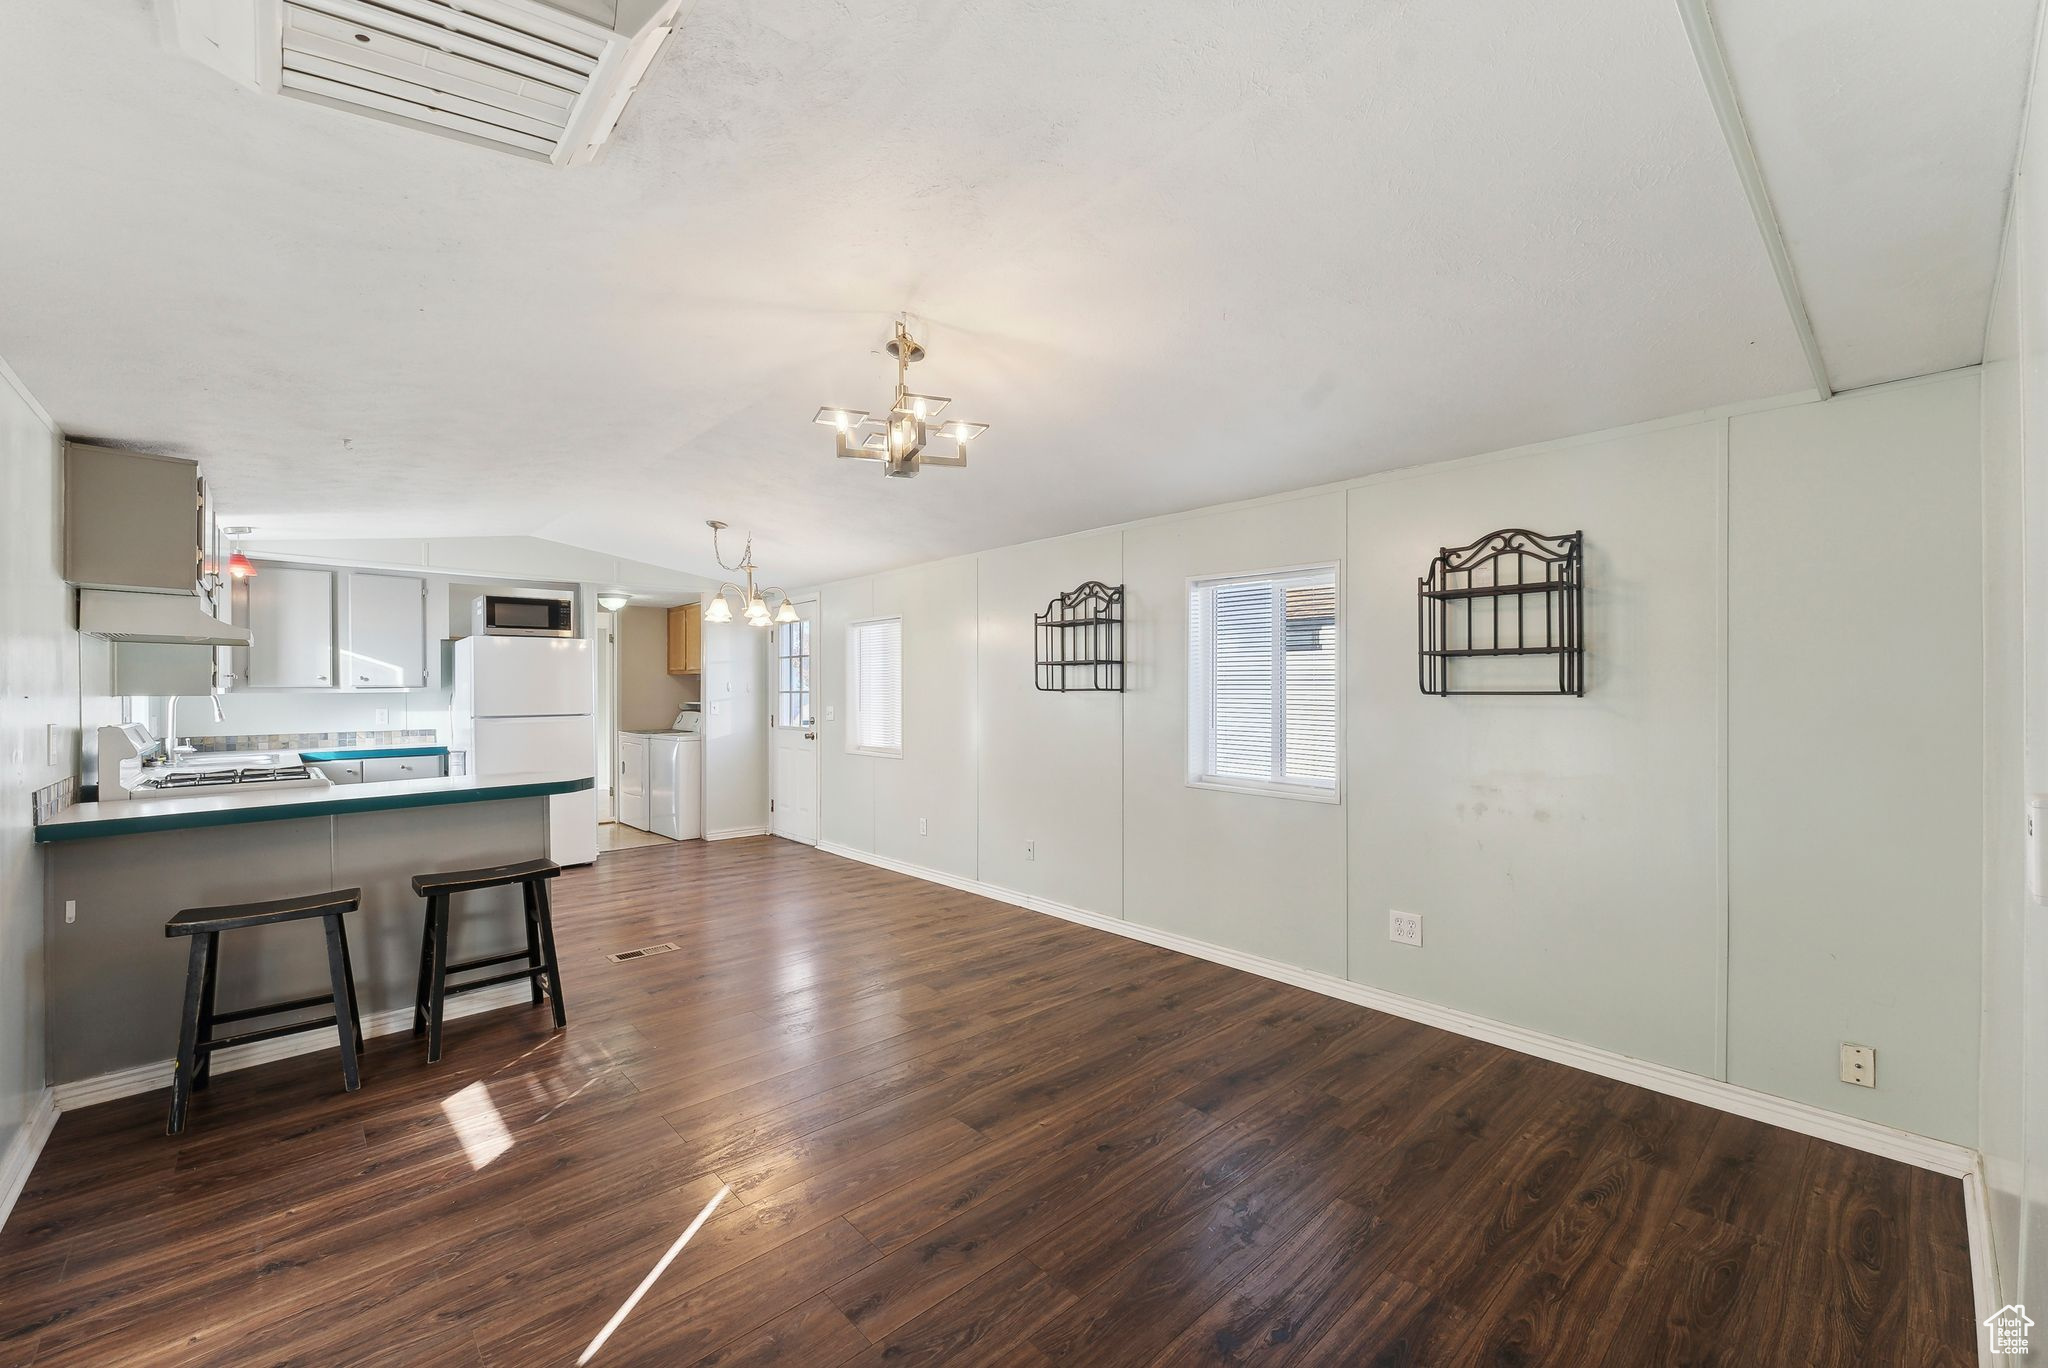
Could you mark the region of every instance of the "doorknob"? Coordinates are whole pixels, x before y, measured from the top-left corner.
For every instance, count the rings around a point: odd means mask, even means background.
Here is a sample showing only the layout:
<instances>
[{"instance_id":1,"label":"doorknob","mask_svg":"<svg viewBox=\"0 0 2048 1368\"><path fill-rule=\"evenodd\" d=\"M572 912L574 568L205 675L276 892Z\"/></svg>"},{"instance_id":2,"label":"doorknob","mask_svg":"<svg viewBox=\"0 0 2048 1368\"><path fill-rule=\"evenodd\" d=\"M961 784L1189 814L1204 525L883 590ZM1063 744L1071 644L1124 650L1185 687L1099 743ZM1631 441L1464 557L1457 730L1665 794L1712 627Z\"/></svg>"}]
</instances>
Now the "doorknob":
<instances>
[{"instance_id":1,"label":"doorknob","mask_svg":"<svg viewBox=\"0 0 2048 1368\"><path fill-rule=\"evenodd\" d=\"M816 731L808 730L804 732L803 737L806 740L815 741L817 737Z\"/></svg>"}]
</instances>

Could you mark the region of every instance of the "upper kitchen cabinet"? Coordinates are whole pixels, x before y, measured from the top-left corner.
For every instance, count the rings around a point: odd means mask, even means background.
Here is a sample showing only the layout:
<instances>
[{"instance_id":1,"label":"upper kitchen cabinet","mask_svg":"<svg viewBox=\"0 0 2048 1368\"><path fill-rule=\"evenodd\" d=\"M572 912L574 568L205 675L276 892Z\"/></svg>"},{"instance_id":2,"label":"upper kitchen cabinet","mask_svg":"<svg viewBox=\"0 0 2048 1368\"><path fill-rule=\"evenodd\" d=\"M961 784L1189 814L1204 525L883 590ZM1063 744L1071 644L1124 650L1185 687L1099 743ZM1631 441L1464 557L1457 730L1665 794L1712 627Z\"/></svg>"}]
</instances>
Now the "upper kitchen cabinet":
<instances>
[{"instance_id":1,"label":"upper kitchen cabinet","mask_svg":"<svg viewBox=\"0 0 2048 1368\"><path fill-rule=\"evenodd\" d=\"M210 549L209 511L198 464L186 459L77 443L66 443L64 485L65 579L80 587L192 595L200 585L203 557Z\"/></svg>"},{"instance_id":2,"label":"upper kitchen cabinet","mask_svg":"<svg viewBox=\"0 0 2048 1368\"><path fill-rule=\"evenodd\" d=\"M335 688L335 572L328 570L264 565L245 582L247 623L252 636L243 677L235 681L239 687L276 688Z\"/></svg>"},{"instance_id":3,"label":"upper kitchen cabinet","mask_svg":"<svg viewBox=\"0 0 2048 1368\"><path fill-rule=\"evenodd\" d=\"M356 689L402 689L426 687L429 682L427 647L427 588L422 578L355 571L348 576L346 683Z\"/></svg>"},{"instance_id":4,"label":"upper kitchen cabinet","mask_svg":"<svg viewBox=\"0 0 2048 1368\"><path fill-rule=\"evenodd\" d=\"M668 673L672 675L699 674L702 670L702 643L701 604L689 603L668 609Z\"/></svg>"}]
</instances>

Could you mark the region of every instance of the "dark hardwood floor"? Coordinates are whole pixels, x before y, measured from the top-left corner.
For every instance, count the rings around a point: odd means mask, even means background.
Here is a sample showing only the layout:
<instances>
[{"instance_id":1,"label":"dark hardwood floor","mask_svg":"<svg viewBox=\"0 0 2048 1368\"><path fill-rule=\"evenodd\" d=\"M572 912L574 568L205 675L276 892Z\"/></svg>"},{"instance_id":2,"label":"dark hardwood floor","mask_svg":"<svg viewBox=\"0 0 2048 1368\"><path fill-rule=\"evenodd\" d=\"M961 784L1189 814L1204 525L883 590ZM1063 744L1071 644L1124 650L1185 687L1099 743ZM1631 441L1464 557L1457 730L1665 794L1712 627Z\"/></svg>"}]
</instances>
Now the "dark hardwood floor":
<instances>
[{"instance_id":1,"label":"dark hardwood floor","mask_svg":"<svg viewBox=\"0 0 2048 1368\"><path fill-rule=\"evenodd\" d=\"M0 1365L573 1364L708 1204L718 1204L591 1361L595 1364L1153 1364L1968 1365L1975 1352L1960 1183L1123 939L763 838L621 850L559 880L556 904L571 1026L552 1036L542 1007L451 1021L440 1067L408 1035L371 1040L359 1094L342 1094L330 1052L218 1076L180 1139L165 1138L161 1093L64 1115L0 1240ZM606 954L667 939L681 952L613 965Z\"/></svg>"}]
</instances>

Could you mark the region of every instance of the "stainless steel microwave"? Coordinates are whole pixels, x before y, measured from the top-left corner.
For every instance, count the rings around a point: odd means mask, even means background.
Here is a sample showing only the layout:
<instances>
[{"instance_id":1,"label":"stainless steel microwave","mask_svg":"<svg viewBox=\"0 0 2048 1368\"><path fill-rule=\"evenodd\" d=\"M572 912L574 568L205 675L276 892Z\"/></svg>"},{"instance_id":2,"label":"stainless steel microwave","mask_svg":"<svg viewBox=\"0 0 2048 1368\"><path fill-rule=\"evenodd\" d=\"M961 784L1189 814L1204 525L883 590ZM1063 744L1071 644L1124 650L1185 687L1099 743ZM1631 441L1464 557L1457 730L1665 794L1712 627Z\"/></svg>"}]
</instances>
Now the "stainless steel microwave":
<instances>
[{"instance_id":1,"label":"stainless steel microwave","mask_svg":"<svg viewBox=\"0 0 2048 1368\"><path fill-rule=\"evenodd\" d=\"M473 600L471 629L472 635L570 638L574 636L572 600L565 598L524 597L485 595Z\"/></svg>"}]
</instances>

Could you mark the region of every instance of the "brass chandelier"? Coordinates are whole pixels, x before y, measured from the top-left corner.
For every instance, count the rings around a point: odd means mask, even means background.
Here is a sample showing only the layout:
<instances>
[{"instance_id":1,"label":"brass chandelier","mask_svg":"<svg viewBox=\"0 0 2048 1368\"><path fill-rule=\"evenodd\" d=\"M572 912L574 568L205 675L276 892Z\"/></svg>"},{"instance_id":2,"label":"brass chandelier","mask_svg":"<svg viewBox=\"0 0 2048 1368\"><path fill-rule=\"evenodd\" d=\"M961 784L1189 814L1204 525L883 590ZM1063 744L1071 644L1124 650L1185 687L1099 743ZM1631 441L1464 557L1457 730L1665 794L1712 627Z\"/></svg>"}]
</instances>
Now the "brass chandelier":
<instances>
[{"instance_id":1,"label":"brass chandelier","mask_svg":"<svg viewBox=\"0 0 2048 1368\"><path fill-rule=\"evenodd\" d=\"M704 605L703 619L712 623L730 622L734 614L728 595L739 602L747 625L766 628L773 623L790 623L798 620L797 610L784 590L774 587L756 588L750 534L738 563L726 564L719 548L719 533L728 526L721 521L711 520L706 524L712 529L715 558L722 569L745 575L745 587L729 582L723 583ZM780 599L780 606L772 614L766 601L770 598Z\"/></svg>"},{"instance_id":2,"label":"brass chandelier","mask_svg":"<svg viewBox=\"0 0 2048 1368\"><path fill-rule=\"evenodd\" d=\"M926 349L911 336L904 321L899 319L886 349L896 359L897 379L893 402L885 417L872 418L868 411L832 406L819 408L813 422L836 429L836 448L839 458L873 460L883 463L887 477L914 477L924 464L965 467L969 443L987 431L989 424L958 420L937 421L952 400L945 397L909 392L907 385L908 366L924 357ZM926 450L932 435L951 438L955 446L949 456Z\"/></svg>"}]
</instances>

